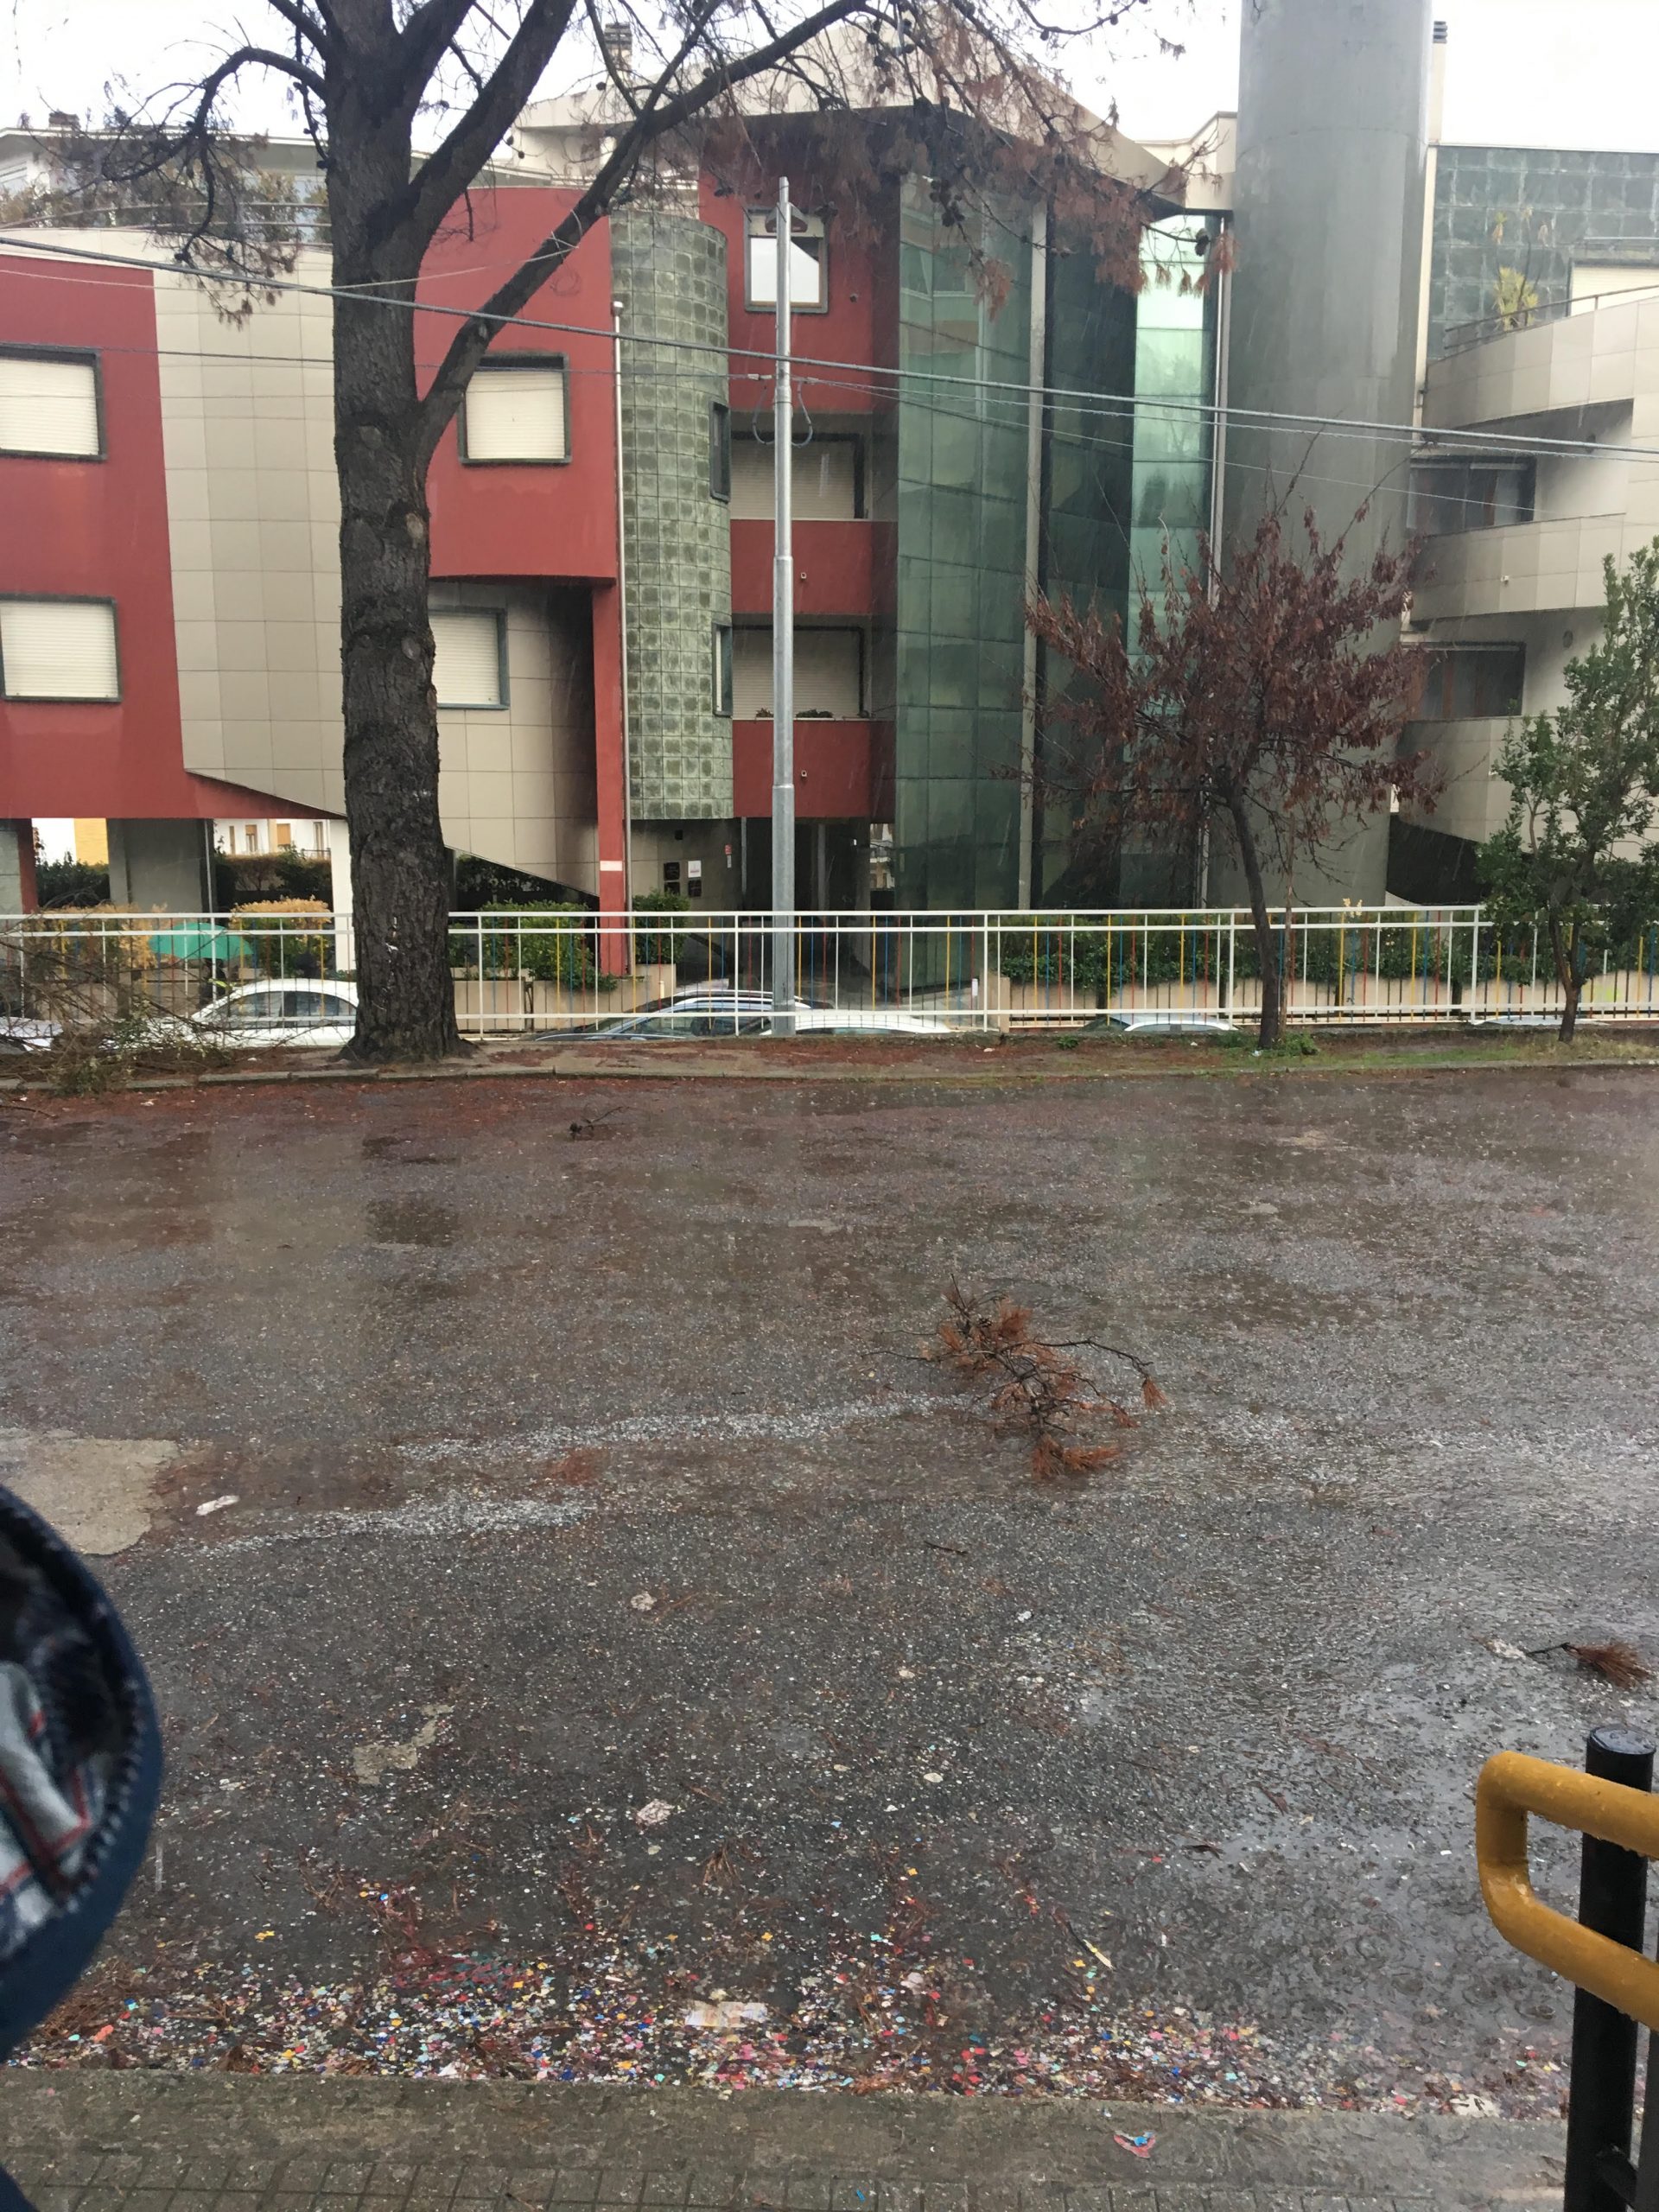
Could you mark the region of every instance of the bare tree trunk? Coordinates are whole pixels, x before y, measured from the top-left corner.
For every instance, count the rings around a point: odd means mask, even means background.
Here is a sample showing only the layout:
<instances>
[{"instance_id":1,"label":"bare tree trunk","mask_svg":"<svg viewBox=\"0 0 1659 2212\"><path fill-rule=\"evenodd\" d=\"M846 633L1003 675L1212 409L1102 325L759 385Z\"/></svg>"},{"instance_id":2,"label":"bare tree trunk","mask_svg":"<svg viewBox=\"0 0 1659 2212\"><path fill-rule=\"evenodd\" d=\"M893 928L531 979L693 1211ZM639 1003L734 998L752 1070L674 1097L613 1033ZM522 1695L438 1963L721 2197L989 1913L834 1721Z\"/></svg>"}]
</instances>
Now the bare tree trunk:
<instances>
[{"instance_id":1,"label":"bare tree trunk","mask_svg":"<svg viewBox=\"0 0 1659 2212\"><path fill-rule=\"evenodd\" d=\"M384 305L337 299L334 305L335 450L340 494L341 645L345 736L344 766L359 985L357 1029L348 1056L371 1061L434 1058L461 1052L448 954L449 865L438 811L439 748L429 606L429 531L410 319ZM337 225L350 213L338 204L351 193L331 180L331 212Z\"/></svg>"},{"instance_id":2,"label":"bare tree trunk","mask_svg":"<svg viewBox=\"0 0 1659 2212\"><path fill-rule=\"evenodd\" d=\"M1282 988L1276 961L1258 849L1247 804L1242 793L1229 793L1226 801L1236 836L1247 885L1262 981L1262 993L1258 1045L1264 1049L1281 1044L1285 1033Z\"/></svg>"},{"instance_id":3,"label":"bare tree trunk","mask_svg":"<svg viewBox=\"0 0 1659 2212\"><path fill-rule=\"evenodd\" d=\"M1552 913L1549 922L1550 942L1558 979L1563 993L1563 1007L1558 1034L1560 1041L1572 1041L1575 1033L1582 983L1576 957L1576 928L1573 944L1570 948L1559 919Z\"/></svg>"}]
</instances>

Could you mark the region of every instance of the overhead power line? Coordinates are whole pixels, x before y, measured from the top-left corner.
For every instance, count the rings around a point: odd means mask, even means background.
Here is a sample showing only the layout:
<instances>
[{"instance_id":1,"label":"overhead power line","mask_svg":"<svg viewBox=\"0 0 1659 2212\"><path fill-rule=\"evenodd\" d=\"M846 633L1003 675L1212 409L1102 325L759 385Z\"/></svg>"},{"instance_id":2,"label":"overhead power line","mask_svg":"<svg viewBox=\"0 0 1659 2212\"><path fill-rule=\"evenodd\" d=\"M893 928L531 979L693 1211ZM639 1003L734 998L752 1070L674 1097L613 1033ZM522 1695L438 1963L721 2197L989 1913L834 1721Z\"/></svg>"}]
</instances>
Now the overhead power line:
<instances>
[{"instance_id":1,"label":"overhead power line","mask_svg":"<svg viewBox=\"0 0 1659 2212\"><path fill-rule=\"evenodd\" d=\"M1656 461L1659 448L1543 437L1254 409L1196 398L1105 392L874 363L793 354L796 369L843 372L887 385L904 380L1046 400L1102 413L1119 413L1139 405L1225 420L1230 426L1375 441L1380 439L1526 454ZM760 349L661 336L463 307L357 289L198 268L180 262L106 252L0 232L0 248L123 268L139 268L171 276L423 313L456 320L704 355L727 361L746 359L772 365L772 355ZM829 375L810 381L834 382Z\"/></svg>"}]
</instances>

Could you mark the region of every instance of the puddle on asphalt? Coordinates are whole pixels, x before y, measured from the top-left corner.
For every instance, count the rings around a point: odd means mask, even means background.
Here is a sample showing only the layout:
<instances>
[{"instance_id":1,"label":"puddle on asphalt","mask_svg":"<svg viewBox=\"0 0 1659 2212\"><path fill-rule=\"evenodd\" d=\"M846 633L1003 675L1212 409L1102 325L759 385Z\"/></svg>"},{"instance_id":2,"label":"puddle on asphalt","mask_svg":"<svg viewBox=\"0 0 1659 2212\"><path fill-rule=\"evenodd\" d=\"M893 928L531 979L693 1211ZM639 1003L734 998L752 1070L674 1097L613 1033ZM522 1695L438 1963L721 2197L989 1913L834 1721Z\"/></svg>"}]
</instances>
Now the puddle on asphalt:
<instances>
[{"instance_id":1,"label":"puddle on asphalt","mask_svg":"<svg viewBox=\"0 0 1659 2212\"><path fill-rule=\"evenodd\" d=\"M457 1209L428 1198L414 1198L368 1201L366 1215L369 1241L376 1245L392 1247L442 1247L455 1243L461 1233L461 1217Z\"/></svg>"},{"instance_id":2,"label":"puddle on asphalt","mask_svg":"<svg viewBox=\"0 0 1659 2212\"><path fill-rule=\"evenodd\" d=\"M457 1164L460 1155L454 1152L412 1151L407 1148L414 1141L403 1135L364 1135L359 1141L362 1157L368 1161L385 1161L399 1166L448 1166Z\"/></svg>"}]
</instances>

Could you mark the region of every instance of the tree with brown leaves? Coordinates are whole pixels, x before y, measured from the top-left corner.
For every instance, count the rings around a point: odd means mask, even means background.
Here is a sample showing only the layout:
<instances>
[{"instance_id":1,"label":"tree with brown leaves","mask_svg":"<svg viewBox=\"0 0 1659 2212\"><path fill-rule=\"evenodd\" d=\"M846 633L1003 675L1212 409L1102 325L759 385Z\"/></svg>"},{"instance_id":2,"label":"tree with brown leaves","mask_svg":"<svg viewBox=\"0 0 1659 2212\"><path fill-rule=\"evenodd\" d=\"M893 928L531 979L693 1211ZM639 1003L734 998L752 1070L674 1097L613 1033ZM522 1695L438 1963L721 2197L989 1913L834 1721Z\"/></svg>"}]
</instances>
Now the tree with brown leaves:
<instances>
[{"instance_id":1,"label":"tree with brown leaves","mask_svg":"<svg viewBox=\"0 0 1659 2212\"><path fill-rule=\"evenodd\" d=\"M1390 805L1391 794L1431 808L1436 785L1424 753L1401 756L1398 741L1414 702L1420 661L1417 648L1387 639L1407 607L1414 548L1381 549L1363 574L1346 574L1343 537L1325 544L1309 511L1298 544L1287 535L1282 504L1263 517L1251 538L1218 559L1202 537L1196 569L1178 568L1166 548L1160 599L1142 584L1133 648L1116 615L1038 598L1027 609L1034 634L1075 672L1046 702L1045 801L1068 810L1081 843L1114 844L1133 828L1177 849L1217 822L1230 829L1246 881L1262 978L1260 1045L1277 1046L1284 1033L1282 988L1264 880L1264 851L1275 856L1290 880L1295 857L1328 849L1344 825Z\"/></svg>"},{"instance_id":2,"label":"tree with brown leaves","mask_svg":"<svg viewBox=\"0 0 1659 2212\"><path fill-rule=\"evenodd\" d=\"M153 104L127 135L133 158L105 160L101 181L133 188L163 166L172 204L187 211L180 259L222 265L236 243L238 188L225 103L250 76L283 82L317 146L326 184L333 261L335 451L340 494L344 758L359 963L359 1058L429 1058L460 1052L447 950L448 874L438 805L438 735L427 596L430 548L425 476L436 444L503 321L524 309L607 213L658 181L683 192L688 176L737 167L743 142L830 113L877 116L880 128L849 135L867 175L925 178L945 224L971 245L992 211L1023 199L1051 202L1107 272L1133 282L1142 198L1116 178L1116 129L1075 102L1057 82L1054 62L1068 42L1109 30L1145 0L1110 0L1056 13L1018 0L692 0L664 12L602 0L260 0L260 16L200 79ZM424 255L550 69L568 86L586 86L586 167L566 213L453 334L431 373L417 373L413 317L395 302L413 299ZM270 276L270 240L260 238L248 273Z\"/></svg>"}]
</instances>

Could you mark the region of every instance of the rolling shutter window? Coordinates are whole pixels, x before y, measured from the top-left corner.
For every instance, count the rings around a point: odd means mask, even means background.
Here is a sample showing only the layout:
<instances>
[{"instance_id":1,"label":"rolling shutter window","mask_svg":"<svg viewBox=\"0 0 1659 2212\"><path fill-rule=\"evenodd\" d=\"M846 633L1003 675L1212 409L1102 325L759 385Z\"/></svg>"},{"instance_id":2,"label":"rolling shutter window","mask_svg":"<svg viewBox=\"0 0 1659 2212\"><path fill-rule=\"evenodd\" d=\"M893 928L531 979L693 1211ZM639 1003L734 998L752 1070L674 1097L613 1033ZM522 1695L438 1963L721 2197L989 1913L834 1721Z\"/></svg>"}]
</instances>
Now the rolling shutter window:
<instances>
[{"instance_id":1,"label":"rolling shutter window","mask_svg":"<svg viewBox=\"0 0 1659 2212\"><path fill-rule=\"evenodd\" d=\"M483 365L471 376L465 395L465 451L468 461L558 462L568 459L565 370L563 363L551 361L513 367Z\"/></svg>"},{"instance_id":2,"label":"rolling shutter window","mask_svg":"<svg viewBox=\"0 0 1659 2212\"><path fill-rule=\"evenodd\" d=\"M7 698L82 701L114 701L120 697L114 608L106 601L61 600L0 600L0 677Z\"/></svg>"},{"instance_id":3,"label":"rolling shutter window","mask_svg":"<svg viewBox=\"0 0 1659 2212\"><path fill-rule=\"evenodd\" d=\"M0 452L99 457L100 450L96 369L92 362L63 359L47 355L0 354Z\"/></svg>"},{"instance_id":4,"label":"rolling shutter window","mask_svg":"<svg viewBox=\"0 0 1659 2212\"><path fill-rule=\"evenodd\" d=\"M430 617L435 647L434 679L440 708L483 707L498 708L503 705L500 619L495 610L434 610Z\"/></svg>"}]
</instances>

